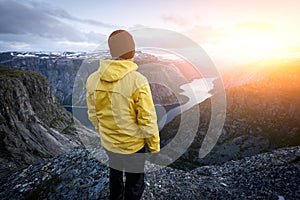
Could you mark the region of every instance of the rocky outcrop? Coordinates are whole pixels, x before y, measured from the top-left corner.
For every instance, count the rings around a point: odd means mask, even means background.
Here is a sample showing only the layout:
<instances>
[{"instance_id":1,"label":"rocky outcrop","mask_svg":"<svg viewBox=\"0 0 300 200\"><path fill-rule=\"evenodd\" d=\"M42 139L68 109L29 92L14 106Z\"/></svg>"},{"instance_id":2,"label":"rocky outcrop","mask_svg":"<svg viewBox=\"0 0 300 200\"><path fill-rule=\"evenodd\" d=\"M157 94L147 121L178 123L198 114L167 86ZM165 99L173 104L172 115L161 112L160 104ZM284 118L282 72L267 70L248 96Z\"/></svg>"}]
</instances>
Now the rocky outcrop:
<instances>
[{"instance_id":1,"label":"rocky outcrop","mask_svg":"<svg viewBox=\"0 0 300 200\"><path fill-rule=\"evenodd\" d=\"M204 199L206 200L213 199L288 199L295 200L300 198L300 188L299 184L300 170L300 147L290 147L250 157L237 161L231 161L219 166L207 166L199 167L191 171L187 172L167 167L160 169L155 165L147 164L147 169L152 170L146 174L146 187L142 199L146 200L159 199L188 199L195 200ZM0 198L9 200L16 199L75 199L109 199L109 181L108 176L109 170L107 166L92 156L90 152L83 148L77 148L68 153L55 158L49 159L42 163L29 166L0 179Z\"/></svg>"},{"instance_id":2,"label":"rocky outcrop","mask_svg":"<svg viewBox=\"0 0 300 200\"><path fill-rule=\"evenodd\" d=\"M48 81L51 86L53 93L61 104L71 105L72 101L72 89L75 77L77 72L85 57L85 53L80 54L76 54L71 52L57 53L53 52L47 53L30 53L10 52L5 53L0 53L0 65L5 66L16 69L23 70L28 70L36 72L44 76Z\"/></svg>"},{"instance_id":3,"label":"rocky outcrop","mask_svg":"<svg viewBox=\"0 0 300 200\"><path fill-rule=\"evenodd\" d=\"M0 67L0 81L1 85L0 92L0 108L1 112L0 117L0 150L1 172L4 172L12 167L17 166L30 164L43 161L44 159L59 155L66 152L75 147L82 144L80 136L92 132L81 126L79 122L74 121L73 116L63 108L59 104L53 95L50 87L46 80L43 76L33 72L21 70L16 70Z\"/></svg>"}]
</instances>

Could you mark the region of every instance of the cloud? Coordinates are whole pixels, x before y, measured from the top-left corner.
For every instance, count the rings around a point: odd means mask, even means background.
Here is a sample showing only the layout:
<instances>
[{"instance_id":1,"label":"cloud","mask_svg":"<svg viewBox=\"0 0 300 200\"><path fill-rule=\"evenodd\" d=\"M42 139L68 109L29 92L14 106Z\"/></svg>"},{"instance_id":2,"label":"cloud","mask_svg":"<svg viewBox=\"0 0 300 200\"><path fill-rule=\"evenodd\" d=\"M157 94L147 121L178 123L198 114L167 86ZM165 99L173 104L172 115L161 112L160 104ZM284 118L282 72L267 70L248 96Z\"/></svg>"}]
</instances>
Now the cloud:
<instances>
[{"instance_id":1,"label":"cloud","mask_svg":"<svg viewBox=\"0 0 300 200\"><path fill-rule=\"evenodd\" d=\"M70 23L60 20L63 18L80 22L86 22L97 25L101 25L101 22L90 20L86 20L75 18L70 15L66 12L60 9L53 10L49 9L46 13L45 9L40 6L34 7L34 4L24 4L14 1L0 1L0 40L2 44L1 50L3 51L6 46L9 50L15 47L15 49L27 49L30 47L38 48L40 46L47 48L45 44L63 48L62 44L58 44L59 41L69 41L73 44L78 43L77 48L79 48L80 44L89 44L93 43L96 45L103 41L107 37L101 33L91 32L85 32L76 28ZM104 24L103 26L109 26Z\"/></svg>"},{"instance_id":2,"label":"cloud","mask_svg":"<svg viewBox=\"0 0 300 200\"><path fill-rule=\"evenodd\" d=\"M49 4L37 2L30 2L30 6L31 5L36 9L40 10L50 16L56 17L62 19L62 18L65 19L73 21L91 25L104 27L107 28L117 28L117 26L99 21L98 20L88 19L81 19L77 17L73 16L66 11L62 9L58 8L54 8L49 5Z\"/></svg>"},{"instance_id":3,"label":"cloud","mask_svg":"<svg viewBox=\"0 0 300 200\"><path fill-rule=\"evenodd\" d=\"M41 25L44 27L48 25L43 23L44 22L49 22L50 24L57 23L55 20L45 15L41 12L37 11L35 11L31 8L25 6L21 4L17 3L13 1L1 1L0 4L0 33L22 34L26 33L30 30L32 32L37 32L38 30L38 26Z\"/></svg>"},{"instance_id":4,"label":"cloud","mask_svg":"<svg viewBox=\"0 0 300 200\"><path fill-rule=\"evenodd\" d=\"M250 36L262 36L265 34L274 33L276 29L275 25L270 23L264 22L245 21L231 25L225 26L219 27L221 26L209 26L201 24L196 24L185 29L184 33L192 38L196 39L198 42L203 43L218 44L223 43L229 40L241 39L246 39Z\"/></svg>"},{"instance_id":5,"label":"cloud","mask_svg":"<svg viewBox=\"0 0 300 200\"><path fill-rule=\"evenodd\" d=\"M149 27L141 24L136 24L128 28L130 30L134 30L146 28L150 28Z\"/></svg>"},{"instance_id":6,"label":"cloud","mask_svg":"<svg viewBox=\"0 0 300 200\"><path fill-rule=\"evenodd\" d=\"M107 27L114 27L111 25L105 24L101 22L87 19L80 19L72 16L65 11L61 9L50 9L46 10L40 6L34 7L27 5L14 1L0 1L0 34L25 34L36 35L41 37L50 38L65 38L76 41L85 40L91 38L90 36L96 33L89 33L87 34L60 20L57 18L64 18L75 21L97 25L101 25ZM37 4L32 3L33 6Z\"/></svg>"},{"instance_id":7,"label":"cloud","mask_svg":"<svg viewBox=\"0 0 300 200\"><path fill-rule=\"evenodd\" d=\"M176 25L180 27L186 27L190 25L190 24L189 20L179 15L173 14L169 15L163 15L162 18L165 23L170 23Z\"/></svg>"},{"instance_id":8,"label":"cloud","mask_svg":"<svg viewBox=\"0 0 300 200\"><path fill-rule=\"evenodd\" d=\"M40 37L34 38L29 37L25 35L20 37L16 36L12 38L4 35L0 35L0 52L11 51L82 51L89 52L94 50L99 44L100 43L81 41L73 41L62 39L48 40L50 39ZM17 38L14 41L13 38Z\"/></svg>"},{"instance_id":9,"label":"cloud","mask_svg":"<svg viewBox=\"0 0 300 200\"><path fill-rule=\"evenodd\" d=\"M30 45L26 43L22 42L14 42L0 41L0 51L11 50L25 50L30 49Z\"/></svg>"},{"instance_id":10,"label":"cloud","mask_svg":"<svg viewBox=\"0 0 300 200\"><path fill-rule=\"evenodd\" d=\"M200 43L200 44L207 43L214 43L218 42L228 36L229 33L225 30L227 29L219 28L218 28L211 26L199 24L198 24L185 29L184 34Z\"/></svg>"},{"instance_id":11,"label":"cloud","mask_svg":"<svg viewBox=\"0 0 300 200\"><path fill-rule=\"evenodd\" d=\"M83 42L79 42L63 41L58 41L57 44L60 45L64 46L68 46L71 47L69 46L77 47L75 46L80 47L88 48L90 47L95 48L98 46L94 43Z\"/></svg>"}]
</instances>

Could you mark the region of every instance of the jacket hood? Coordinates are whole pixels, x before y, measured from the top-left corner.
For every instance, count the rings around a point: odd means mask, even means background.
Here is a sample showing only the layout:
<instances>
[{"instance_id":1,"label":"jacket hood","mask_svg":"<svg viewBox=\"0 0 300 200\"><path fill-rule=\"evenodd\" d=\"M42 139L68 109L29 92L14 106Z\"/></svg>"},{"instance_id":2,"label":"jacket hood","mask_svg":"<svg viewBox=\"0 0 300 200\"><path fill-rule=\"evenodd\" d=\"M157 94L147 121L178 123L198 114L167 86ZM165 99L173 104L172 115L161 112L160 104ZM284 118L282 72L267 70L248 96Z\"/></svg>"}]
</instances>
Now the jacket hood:
<instances>
[{"instance_id":1,"label":"jacket hood","mask_svg":"<svg viewBox=\"0 0 300 200\"><path fill-rule=\"evenodd\" d=\"M100 66L99 68L101 80L109 82L112 82L117 81L121 79L128 73L137 69L139 67L134 62L127 60L100 60Z\"/></svg>"}]
</instances>

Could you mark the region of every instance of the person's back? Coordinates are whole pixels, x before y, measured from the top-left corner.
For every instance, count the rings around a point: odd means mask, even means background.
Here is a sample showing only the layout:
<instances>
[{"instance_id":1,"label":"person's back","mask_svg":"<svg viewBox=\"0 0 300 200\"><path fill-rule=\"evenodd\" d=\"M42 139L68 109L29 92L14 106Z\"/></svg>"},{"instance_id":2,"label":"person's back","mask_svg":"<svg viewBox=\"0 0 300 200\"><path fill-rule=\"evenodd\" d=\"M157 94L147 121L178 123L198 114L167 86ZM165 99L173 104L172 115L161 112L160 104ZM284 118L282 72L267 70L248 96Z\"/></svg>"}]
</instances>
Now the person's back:
<instances>
[{"instance_id":1,"label":"person's back","mask_svg":"<svg viewBox=\"0 0 300 200\"><path fill-rule=\"evenodd\" d=\"M134 153L143 148L146 139L150 151L157 151L159 143L157 135L158 131L156 115L148 82L146 78L138 72L136 71L137 66L134 62L125 60L103 60L100 65L101 67L99 72L101 76L95 91L95 103L96 115L100 125L101 139L103 147L111 152L125 154ZM152 143L153 137L156 137L156 144Z\"/></svg>"},{"instance_id":2,"label":"person's back","mask_svg":"<svg viewBox=\"0 0 300 200\"><path fill-rule=\"evenodd\" d=\"M137 71L138 66L132 61L134 54L134 42L131 36L127 31L119 30L112 33L109 38L109 45L111 54L113 58L112 60L101 60L99 69L88 78L87 85L87 102L89 113L89 118L99 132L102 146L106 149L109 157L110 171L110 185L111 199L122 199L124 190L123 175L123 169L126 173L125 194L125 199L139 199L143 193L144 187L144 175L143 171L145 159L132 160L134 153L144 153L146 144L151 152L158 152L160 148L156 114L149 84L146 78Z\"/></svg>"}]
</instances>

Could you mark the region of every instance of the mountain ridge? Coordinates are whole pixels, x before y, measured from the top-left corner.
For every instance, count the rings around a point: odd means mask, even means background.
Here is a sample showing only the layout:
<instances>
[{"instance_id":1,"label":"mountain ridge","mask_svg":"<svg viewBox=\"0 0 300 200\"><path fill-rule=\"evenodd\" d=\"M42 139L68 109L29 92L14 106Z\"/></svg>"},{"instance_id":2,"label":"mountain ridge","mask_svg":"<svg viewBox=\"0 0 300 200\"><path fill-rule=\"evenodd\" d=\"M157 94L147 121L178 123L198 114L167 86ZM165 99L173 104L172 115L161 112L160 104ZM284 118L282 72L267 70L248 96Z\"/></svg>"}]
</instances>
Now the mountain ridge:
<instances>
[{"instance_id":1,"label":"mountain ridge","mask_svg":"<svg viewBox=\"0 0 300 200\"><path fill-rule=\"evenodd\" d=\"M222 74L223 81L225 86L225 88L229 88L244 85L252 82L256 82L267 78L277 71L280 70L286 66L290 66L288 68L292 66L296 67L299 66L300 62L300 58L274 58L272 59L267 59L261 60L242 66L233 67L233 68Z\"/></svg>"},{"instance_id":2,"label":"mountain ridge","mask_svg":"<svg viewBox=\"0 0 300 200\"><path fill-rule=\"evenodd\" d=\"M192 108L192 110L200 109L200 118L198 131L193 143L183 156L175 162L174 167L189 169L202 165L221 164L230 160L235 160L260 153L267 152L283 147L300 145L300 100L299 96L300 88L300 63L295 61L294 65L281 65L272 72L267 75L264 79L238 86L226 88L226 92L227 106L225 123L220 137L217 143L210 153L202 161L198 157L198 152L204 137L207 132L211 116L211 103L210 99L203 102L196 108ZM162 137L167 141L174 137L180 123L181 118L176 118L173 122L164 129L162 131L167 133L168 138Z\"/></svg>"}]
</instances>

